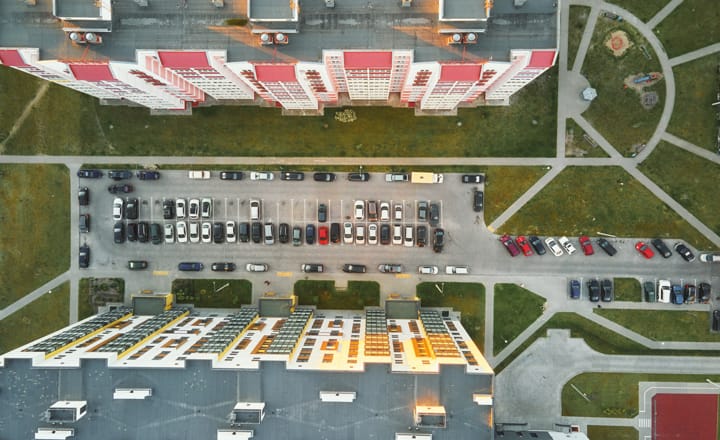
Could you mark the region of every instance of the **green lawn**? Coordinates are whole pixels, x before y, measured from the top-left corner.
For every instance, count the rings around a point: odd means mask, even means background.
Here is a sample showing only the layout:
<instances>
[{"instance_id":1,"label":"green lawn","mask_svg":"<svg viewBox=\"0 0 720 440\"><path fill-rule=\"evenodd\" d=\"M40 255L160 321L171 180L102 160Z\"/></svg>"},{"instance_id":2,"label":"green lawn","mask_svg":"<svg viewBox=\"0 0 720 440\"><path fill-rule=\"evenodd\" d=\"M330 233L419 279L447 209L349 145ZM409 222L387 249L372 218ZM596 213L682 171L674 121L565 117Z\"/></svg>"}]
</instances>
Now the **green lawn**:
<instances>
[{"instance_id":1,"label":"green lawn","mask_svg":"<svg viewBox=\"0 0 720 440\"><path fill-rule=\"evenodd\" d=\"M636 29L627 23L604 20L598 20L594 34L583 65L582 72L599 94L583 115L620 153L629 156L633 151L633 146L647 142L653 133L660 119L665 99L665 82L662 80L643 90L657 92L660 101L650 110L645 110L640 103L640 94L629 88L625 89L623 81L628 76L652 72L661 72L660 64L651 47ZM633 44L622 57L616 58L604 44L614 30L624 30ZM641 44L651 53L651 59L647 61L640 48Z\"/></svg>"},{"instance_id":2,"label":"green lawn","mask_svg":"<svg viewBox=\"0 0 720 440\"><path fill-rule=\"evenodd\" d=\"M243 305L252 303L252 286L251 282L247 280L229 279L173 279L171 291L176 295L176 299L178 303L192 303L195 307L214 308L239 308Z\"/></svg>"},{"instance_id":3,"label":"green lawn","mask_svg":"<svg viewBox=\"0 0 720 440\"><path fill-rule=\"evenodd\" d=\"M554 314L546 323L525 341L509 356L494 368L496 375L505 368L537 339L541 337L545 337L548 329L570 329L571 337L584 339L591 348L601 353L610 354L639 355L695 356L720 356L720 351L660 350L650 349L581 316L571 312L560 312Z\"/></svg>"},{"instance_id":4,"label":"green lawn","mask_svg":"<svg viewBox=\"0 0 720 440\"><path fill-rule=\"evenodd\" d=\"M638 440L638 430L632 427L610 426L593 426L589 425L587 431L588 438L595 440Z\"/></svg>"},{"instance_id":5,"label":"green lawn","mask_svg":"<svg viewBox=\"0 0 720 440\"><path fill-rule=\"evenodd\" d=\"M310 305L315 306L319 309L346 310L361 310L367 306L380 306L380 296L379 283L371 281L348 281L347 290L340 290L336 289L334 281L312 280L298 280L294 286L294 292L298 299L299 305Z\"/></svg>"},{"instance_id":6,"label":"green lawn","mask_svg":"<svg viewBox=\"0 0 720 440\"><path fill-rule=\"evenodd\" d=\"M583 136L586 133L573 119L569 118L566 121L566 157L609 157L605 150L599 146L593 146L586 141Z\"/></svg>"},{"instance_id":7,"label":"green lawn","mask_svg":"<svg viewBox=\"0 0 720 440\"><path fill-rule=\"evenodd\" d=\"M720 342L720 334L710 332L711 320L711 313L703 311L690 311L681 309L675 310L627 310L602 308L593 311L637 333L656 341L680 341L703 342Z\"/></svg>"},{"instance_id":8,"label":"green lawn","mask_svg":"<svg viewBox=\"0 0 720 440\"><path fill-rule=\"evenodd\" d=\"M708 188L717 188L720 184L720 165L713 163L666 142L661 141L650 156L639 165L640 170L650 178L667 193L716 233L720 234L720 197L710 196ZM712 243L704 243L699 249L714 249ZM673 235L662 234L666 237L674 237Z\"/></svg>"},{"instance_id":9,"label":"green lawn","mask_svg":"<svg viewBox=\"0 0 720 440\"><path fill-rule=\"evenodd\" d=\"M110 278L106 279L94 278L80 278L78 288L79 293L78 302L78 319L82 320L97 313L98 306L103 306L110 302L123 303L125 298L125 281L121 278Z\"/></svg>"},{"instance_id":10,"label":"green lawn","mask_svg":"<svg viewBox=\"0 0 720 440\"><path fill-rule=\"evenodd\" d=\"M610 3L615 4L627 10L644 22L648 21L667 4L670 0L606 0Z\"/></svg>"},{"instance_id":11,"label":"green lawn","mask_svg":"<svg viewBox=\"0 0 720 440\"><path fill-rule=\"evenodd\" d=\"M675 103L671 119L668 128L669 132L698 146L715 152L717 148L717 123L716 118L719 110L717 106L714 107L710 105L717 101L717 66L720 62L720 54L714 54L673 67L676 86Z\"/></svg>"},{"instance_id":12,"label":"green lawn","mask_svg":"<svg viewBox=\"0 0 720 440\"><path fill-rule=\"evenodd\" d=\"M621 301L642 302L642 292L640 282L634 278L614 278L613 285L614 283L614 296L616 301Z\"/></svg>"},{"instance_id":13,"label":"green lawn","mask_svg":"<svg viewBox=\"0 0 720 440\"><path fill-rule=\"evenodd\" d=\"M567 56L568 62L568 69L572 69L582 37L583 32L586 26L587 21L591 8L586 6L574 5L570 5L568 37L568 52Z\"/></svg>"},{"instance_id":14,"label":"green lawn","mask_svg":"<svg viewBox=\"0 0 720 440\"><path fill-rule=\"evenodd\" d=\"M523 194L543 176L548 171L547 167L523 167L497 166L495 167L489 167L486 172L484 216L486 224L490 224L499 216L518 198Z\"/></svg>"},{"instance_id":15,"label":"green lawn","mask_svg":"<svg viewBox=\"0 0 720 440\"><path fill-rule=\"evenodd\" d=\"M562 235L577 236L582 234L595 235L598 231L625 237L669 236L683 238L698 248L706 248L712 245L709 241L671 209L653 195L650 191L619 167L583 167L571 166L564 170L500 228L504 232L515 234Z\"/></svg>"},{"instance_id":16,"label":"green lawn","mask_svg":"<svg viewBox=\"0 0 720 440\"><path fill-rule=\"evenodd\" d=\"M663 44L670 58L716 43L720 41L720 28L718 24L720 20L720 2L704 0L684 0L673 12L655 28L655 33Z\"/></svg>"},{"instance_id":17,"label":"green lawn","mask_svg":"<svg viewBox=\"0 0 720 440\"><path fill-rule=\"evenodd\" d=\"M69 324L69 281L52 288L52 293L46 294L0 321L0 354L4 353L39 338L47 335Z\"/></svg>"},{"instance_id":18,"label":"green lawn","mask_svg":"<svg viewBox=\"0 0 720 440\"><path fill-rule=\"evenodd\" d=\"M333 119L337 109L328 109L323 117L282 117L279 109L238 106L223 106L194 109L194 116L150 116L147 109L137 108L100 106L96 100L54 84L21 129L7 146L7 153L20 154L158 155L233 156L257 155L262 156L423 156L427 157L446 156L470 157L477 156L553 156L555 151L557 91L557 69L553 68L518 93L511 106L459 110L457 117L415 117L413 110L382 107L358 107L354 109L359 119L351 123L342 123ZM0 103L10 98L0 95ZM74 112L60 111L72 107Z\"/></svg>"},{"instance_id":19,"label":"green lawn","mask_svg":"<svg viewBox=\"0 0 720 440\"><path fill-rule=\"evenodd\" d=\"M417 285L416 291L423 307L450 307L461 313L461 323L480 351L484 353L485 317L485 286L479 283L469 283L447 282L443 283L425 282ZM443 293L438 292L439 286Z\"/></svg>"},{"instance_id":20,"label":"green lawn","mask_svg":"<svg viewBox=\"0 0 720 440\"><path fill-rule=\"evenodd\" d=\"M515 284L496 284L494 294L494 318L493 341L493 352L496 356L500 352L531 324L543 314L543 309L546 299L534 293Z\"/></svg>"},{"instance_id":21,"label":"green lawn","mask_svg":"<svg viewBox=\"0 0 720 440\"><path fill-rule=\"evenodd\" d=\"M69 179L67 167L60 165L36 165L0 164L0 222L2 229L0 238L0 309L7 306L68 269L70 260L70 228Z\"/></svg>"},{"instance_id":22,"label":"green lawn","mask_svg":"<svg viewBox=\"0 0 720 440\"><path fill-rule=\"evenodd\" d=\"M0 66L0 97L4 97L0 101L7 104L0 105L0 142L6 139L15 121L35 95L42 81L31 76L14 69L3 66ZM7 98L12 94L12 100Z\"/></svg>"},{"instance_id":23,"label":"green lawn","mask_svg":"<svg viewBox=\"0 0 720 440\"><path fill-rule=\"evenodd\" d=\"M714 382L720 380L720 376L716 375L647 374L614 373L586 373L573 377L564 387L562 393L562 416L632 418L638 414L638 382L690 382L705 383L707 378ZM569 385L572 384L589 397L590 403L582 397ZM596 440L594 436L591 440Z\"/></svg>"}]
</instances>

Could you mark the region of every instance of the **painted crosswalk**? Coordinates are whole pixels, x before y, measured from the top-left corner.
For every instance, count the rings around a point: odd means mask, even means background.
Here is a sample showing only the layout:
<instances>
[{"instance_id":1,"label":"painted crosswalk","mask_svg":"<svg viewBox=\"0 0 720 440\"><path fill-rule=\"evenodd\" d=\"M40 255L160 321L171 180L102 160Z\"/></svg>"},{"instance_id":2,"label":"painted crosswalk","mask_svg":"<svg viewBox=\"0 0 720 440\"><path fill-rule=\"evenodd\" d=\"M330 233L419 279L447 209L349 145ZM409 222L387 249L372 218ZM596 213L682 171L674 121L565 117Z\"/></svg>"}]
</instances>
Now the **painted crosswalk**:
<instances>
[{"instance_id":1,"label":"painted crosswalk","mask_svg":"<svg viewBox=\"0 0 720 440\"><path fill-rule=\"evenodd\" d=\"M638 420L638 424L639 428L650 428L651 426L651 419L649 418L641 418Z\"/></svg>"}]
</instances>

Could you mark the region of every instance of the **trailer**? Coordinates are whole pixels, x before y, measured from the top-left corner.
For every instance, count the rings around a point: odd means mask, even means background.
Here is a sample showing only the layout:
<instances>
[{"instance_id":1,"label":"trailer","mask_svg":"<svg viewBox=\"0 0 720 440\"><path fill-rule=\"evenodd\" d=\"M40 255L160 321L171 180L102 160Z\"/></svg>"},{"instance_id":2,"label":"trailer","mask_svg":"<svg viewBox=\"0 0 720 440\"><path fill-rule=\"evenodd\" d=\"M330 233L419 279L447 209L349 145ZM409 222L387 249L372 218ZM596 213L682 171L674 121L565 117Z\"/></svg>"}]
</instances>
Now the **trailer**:
<instances>
[{"instance_id":1,"label":"trailer","mask_svg":"<svg viewBox=\"0 0 720 440\"><path fill-rule=\"evenodd\" d=\"M444 178L443 174L439 174L430 172L411 172L411 180L410 178L411 183L434 184L443 182Z\"/></svg>"}]
</instances>

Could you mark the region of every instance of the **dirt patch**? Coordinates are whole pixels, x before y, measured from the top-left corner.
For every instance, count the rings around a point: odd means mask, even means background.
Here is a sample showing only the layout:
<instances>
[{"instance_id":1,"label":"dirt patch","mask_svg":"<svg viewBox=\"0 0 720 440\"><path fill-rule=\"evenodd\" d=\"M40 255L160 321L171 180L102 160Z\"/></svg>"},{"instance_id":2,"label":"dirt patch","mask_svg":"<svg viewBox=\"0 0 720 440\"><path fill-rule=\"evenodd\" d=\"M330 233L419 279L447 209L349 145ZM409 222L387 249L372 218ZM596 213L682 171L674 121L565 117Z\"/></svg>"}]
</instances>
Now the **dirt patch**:
<instances>
[{"instance_id":1,"label":"dirt patch","mask_svg":"<svg viewBox=\"0 0 720 440\"><path fill-rule=\"evenodd\" d=\"M610 34L610 36L605 42L605 46L612 52L615 57L622 57L625 53L633 44L629 39L627 33L621 30L616 30Z\"/></svg>"}]
</instances>

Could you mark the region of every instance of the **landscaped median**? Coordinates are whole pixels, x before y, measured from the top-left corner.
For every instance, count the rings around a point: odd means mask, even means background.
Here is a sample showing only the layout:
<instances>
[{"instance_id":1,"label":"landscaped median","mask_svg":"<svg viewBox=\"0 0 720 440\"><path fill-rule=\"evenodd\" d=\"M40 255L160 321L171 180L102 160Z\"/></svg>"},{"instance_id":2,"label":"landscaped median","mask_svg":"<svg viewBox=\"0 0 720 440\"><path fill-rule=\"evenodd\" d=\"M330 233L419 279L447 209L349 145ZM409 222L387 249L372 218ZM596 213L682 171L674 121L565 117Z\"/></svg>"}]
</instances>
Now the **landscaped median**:
<instances>
[{"instance_id":1,"label":"landscaped median","mask_svg":"<svg viewBox=\"0 0 720 440\"><path fill-rule=\"evenodd\" d=\"M632 427L618 426L596 426L588 425L587 430L588 439L597 440L638 440L638 430Z\"/></svg>"},{"instance_id":2,"label":"landscaped median","mask_svg":"<svg viewBox=\"0 0 720 440\"><path fill-rule=\"evenodd\" d=\"M362 310L364 307L380 305L380 291L379 283L372 281L347 281L347 289L337 289L335 285L335 281L317 280L300 280L295 283L294 289L294 293L298 298L298 304L315 306L319 309L346 310Z\"/></svg>"},{"instance_id":3,"label":"landscaped median","mask_svg":"<svg viewBox=\"0 0 720 440\"><path fill-rule=\"evenodd\" d=\"M108 302L119 303L124 303L125 295L125 283L123 278L80 278L78 288L79 292L78 303L78 319L82 320L90 316L97 314L99 307L105 306Z\"/></svg>"},{"instance_id":4,"label":"landscaped median","mask_svg":"<svg viewBox=\"0 0 720 440\"><path fill-rule=\"evenodd\" d=\"M706 311L698 311L682 310L679 305L677 310L644 310L612 309L606 308L593 310L594 312L616 323L652 340L659 341L713 342L720 342L720 334L711 332L711 313Z\"/></svg>"},{"instance_id":5,"label":"landscaped median","mask_svg":"<svg viewBox=\"0 0 720 440\"><path fill-rule=\"evenodd\" d=\"M191 303L196 307L205 308L239 308L243 305L251 303L252 297L252 285L249 280L227 279L174 279L172 283L172 287L171 291L176 295L176 300L178 304Z\"/></svg>"},{"instance_id":6,"label":"landscaped median","mask_svg":"<svg viewBox=\"0 0 720 440\"><path fill-rule=\"evenodd\" d=\"M495 284L493 307L494 307L493 332L493 354L497 355L529 326L543 314L546 299L534 293L515 284Z\"/></svg>"}]
</instances>

